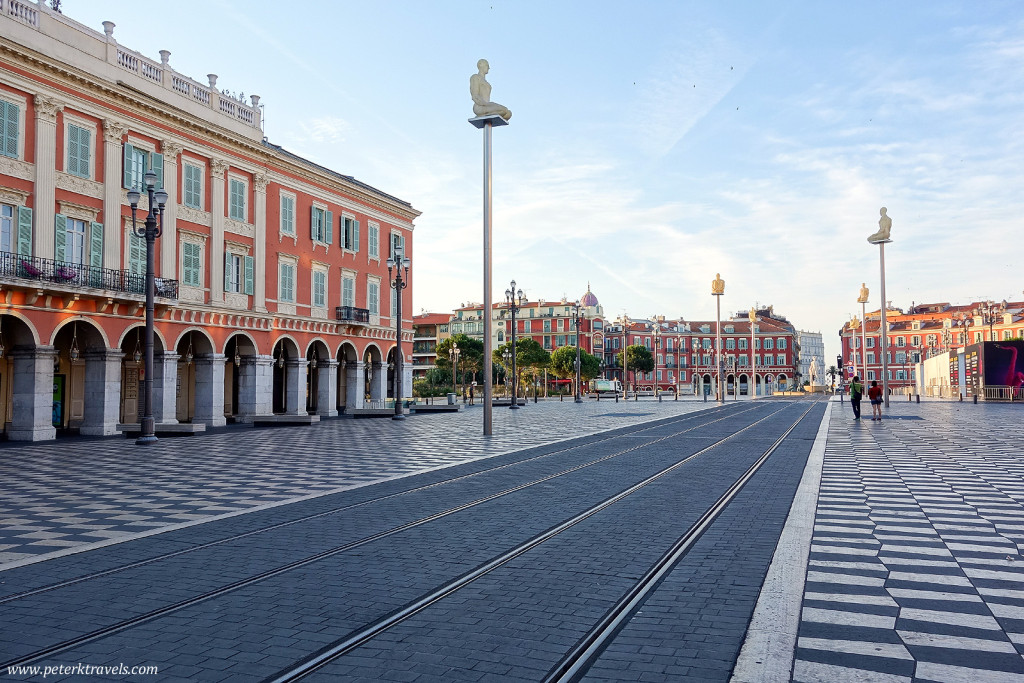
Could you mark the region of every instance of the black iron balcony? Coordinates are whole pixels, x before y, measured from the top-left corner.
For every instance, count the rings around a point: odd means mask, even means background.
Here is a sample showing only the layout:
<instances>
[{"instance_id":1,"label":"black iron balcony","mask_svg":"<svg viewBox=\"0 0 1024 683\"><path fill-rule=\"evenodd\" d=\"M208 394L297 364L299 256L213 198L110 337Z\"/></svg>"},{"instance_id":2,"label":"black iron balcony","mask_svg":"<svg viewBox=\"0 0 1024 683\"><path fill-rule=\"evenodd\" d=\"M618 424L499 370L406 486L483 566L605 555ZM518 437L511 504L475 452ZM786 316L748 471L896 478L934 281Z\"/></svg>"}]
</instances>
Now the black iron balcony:
<instances>
[{"instance_id":1,"label":"black iron balcony","mask_svg":"<svg viewBox=\"0 0 1024 683\"><path fill-rule=\"evenodd\" d=\"M336 308L336 319L340 321L363 323L369 324L369 309L358 308L350 306L340 306Z\"/></svg>"},{"instance_id":2,"label":"black iron balcony","mask_svg":"<svg viewBox=\"0 0 1024 683\"><path fill-rule=\"evenodd\" d=\"M64 287L81 287L145 295L146 274L137 274L127 271L93 267L87 265L70 263L37 257L24 256L9 252L0 252L0 277L13 278L30 282L51 282ZM155 297L178 299L178 279L155 278Z\"/></svg>"}]
</instances>

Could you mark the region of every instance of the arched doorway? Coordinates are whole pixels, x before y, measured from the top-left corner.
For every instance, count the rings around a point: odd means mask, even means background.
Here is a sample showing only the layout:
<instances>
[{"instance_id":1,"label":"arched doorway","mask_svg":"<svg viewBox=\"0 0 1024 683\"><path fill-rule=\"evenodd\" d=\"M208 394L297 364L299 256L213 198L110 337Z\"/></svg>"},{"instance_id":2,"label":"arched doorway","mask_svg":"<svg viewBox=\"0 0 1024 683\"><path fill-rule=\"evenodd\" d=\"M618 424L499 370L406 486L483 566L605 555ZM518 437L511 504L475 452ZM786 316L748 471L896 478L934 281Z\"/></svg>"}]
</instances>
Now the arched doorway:
<instances>
[{"instance_id":1,"label":"arched doorway","mask_svg":"<svg viewBox=\"0 0 1024 683\"><path fill-rule=\"evenodd\" d=\"M336 380L336 408L339 414L362 407L362 393L360 389L363 383L362 374L364 369L356 349L351 343L345 342L340 346L337 357Z\"/></svg>"},{"instance_id":2,"label":"arched doorway","mask_svg":"<svg viewBox=\"0 0 1024 683\"><path fill-rule=\"evenodd\" d=\"M726 378L726 395L730 396L735 395L736 389L736 384L735 375L729 374Z\"/></svg>"},{"instance_id":3,"label":"arched doorway","mask_svg":"<svg viewBox=\"0 0 1024 683\"><path fill-rule=\"evenodd\" d=\"M87 319L78 318L66 322L55 332L53 344L57 353L54 365L53 388L53 426L59 430L75 430L84 435L115 435L120 409L120 388L117 383L120 373L121 351L110 348L101 330Z\"/></svg>"},{"instance_id":4,"label":"arched doorway","mask_svg":"<svg viewBox=\"0 0 1024 683\"><path fill-rule=\"evenodd\" d=\"M712 378L710 374L705 374L702 378L702 393L705 395L710 395L713 390L712 382Z\"/></svg>"},{"instance_id":5,"label":"arched doorway","mask_svg":"<svg viewBox=\"0 0 1024 683\"><path fill-rule=\"evenodd\" d=\"M364 374L363 395L365 404L375 408L383 408L385 404L387 375L381 351L376 345L370 344L363 353Z\"/></svg>"},{"instance_id":6,"label":"arched doorway","mask_svg":"<svg viewBox=\"0 0 1024 683\"><path fill-rule=\"evenodd\" d=\"M741 396L749 395L749 382L747 374L742 374L739 378L739 391Z\"/></svg>"},{"instance_id":7,"label":"arched doorway","mask_svg":"<svg viewBox=\"0 0 1024 683\"><path fill-rule=\"evenodd\" d=\"M300 356L298 347L294 341L287 337L282 337L275 343L272 354L273 358L273 394L272 409L275 414L298 414L305 412L306 366L305 357Z\"/></svg>"},{"instance_id":8,"label":"arched doorway","mask_svg":"<svg viewBox=\"0 0 1024 683\"><path fill-rule=\"evenodd\" d=\"M195 328L186 331L179 338L175 347L177 358L177 374L175 390L175 415L178 421L183 423L200 422L214 426L223 425L223 356L214 353L213 343L205 331Z\"/></svg>"},{"instance_id":9,"label":"arched doorway","mask_svg":"<svg viewBox=\"0 0 1024 683\"><path fill-rule=\"evenodd\" d=\"M16 441L40 441L54 438L55 428L51 423L54 402L58 397L54 393L51 398L53 368L55 357L52 347L41 345L34 329L29 322L16 315L0 314L0 418L3 424L3 432L8 439Z\"/></svg>"},{"instance_id":10,"label":"arched doorway","mask_svg":"<svg viewBox=\"0 0 1024 683\"><path fill-rule=\"evenodd\" d=\"M306 411L310 414L328 416L337 415L335 389L336 391L335 375L329 349L322 340L316 339L307 347L306 356L308 367L306 386Z\"/></svg>"},{"instance_id":11,"label":"arched doorway","mask_svg":"<svg viewBox=\"0 0 1024 683\"><path fill-rule=\"evenodd\" d=\"M776 377L776 382L778 390L784 392L788 390L788 378L785 374L781 374Z\"/></svg>"},{"instance_id":12,"label":"arched doorway","mask_svg":"<svg viewBox=\"0 0 1024 683\"><path fill-rule=\"evenodd\" d=\"M120 379L121 397L119 409L119 422L127 424L139 424L144 411L145 345L145 326L140 324L129 328L122 337L120 348L122 354ZM156 423L163 422L165 417L173 420L172 411L164 409L163 396L165 368L164 363L165 348L163 338L154 330L154 378L153 413ZM175 379L171 377L169 380L172 387Z\"/></svg>"},{"instance_id":13,"label":"arched doorway","mask_svg":"<svg viewBox=\"0 0 1024 683\"><path fill-rule=\"evenodd\" d=\"M257 394L259 390L257 357L258 353L254 341L246 333L235 333L228 338L224 348L225 363L224 368L224 413L226 420L234 422L247 416L260 413ZM267 390L265 381L263 391Z\"/></svg>"},{"instance_id":14,"label":"arched doorway","mask_svg":"<svg viewBox=\"0 0 1024 683\"><path fill-rule=\"evenodd\" d=\"M774 376L769 374L765 378L765 396L774 394Z\"/></svg>"}]
</instances>

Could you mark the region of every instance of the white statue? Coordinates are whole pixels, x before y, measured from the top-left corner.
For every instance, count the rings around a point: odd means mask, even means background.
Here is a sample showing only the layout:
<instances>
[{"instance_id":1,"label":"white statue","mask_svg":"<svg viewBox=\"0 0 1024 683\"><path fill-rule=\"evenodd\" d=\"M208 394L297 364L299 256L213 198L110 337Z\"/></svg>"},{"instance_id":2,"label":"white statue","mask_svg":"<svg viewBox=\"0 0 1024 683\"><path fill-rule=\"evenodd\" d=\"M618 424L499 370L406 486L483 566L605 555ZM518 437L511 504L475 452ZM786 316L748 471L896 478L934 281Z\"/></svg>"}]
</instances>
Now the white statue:
<instances>
[{"instance_id":1,"label":"white statue","mask_svg":"<svg viewBox=\"0 0 1024 683\"><path fill-rule=\"evenodd\" d=\"M476 116L498 115L507 121L511 118L512 113L507 107L490 101L491 86L486 80L486 75L489 71L489 65L486 59L480 59L477 64L478 68L478 73L471 76L470 81L470 92L474 103L473 111Z\"/></svg>"},{"instance_id":2,"label":"white statue","mask_svg":"<svg viewBox=\"0 0 1024 683\"><path fill-rule=\"evenodd\" d=\"M890 240L890 233L892 222L891 218L887 216L887 209L883 206L880 210L881 217L879 220L879 230L875 233L867 238L869 242L874 243Z\"/></svg>"},{"instance_id":3,"label":"white statue","mask_svg":"<svg viewBox=\"0 0 1024 683\"><path fill-rule=\"evenodd\" d=\"M810 377L810 385L814 386L818 384L819 365L818 364L817 358L812 358L810 365L809 371Z\"/></svg>"}]
</instances>

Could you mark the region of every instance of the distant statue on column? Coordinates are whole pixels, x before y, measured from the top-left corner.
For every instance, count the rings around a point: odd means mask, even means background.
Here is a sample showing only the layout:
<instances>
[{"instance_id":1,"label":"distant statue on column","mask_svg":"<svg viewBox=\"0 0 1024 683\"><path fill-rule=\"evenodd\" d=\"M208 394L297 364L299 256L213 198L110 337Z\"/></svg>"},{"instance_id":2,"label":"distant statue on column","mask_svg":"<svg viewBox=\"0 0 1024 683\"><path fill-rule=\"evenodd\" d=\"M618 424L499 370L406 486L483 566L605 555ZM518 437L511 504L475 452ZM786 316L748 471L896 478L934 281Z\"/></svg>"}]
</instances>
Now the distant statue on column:
<instances>
[{"instance_id":1,"label":"distant statue on column","mask_svg":"<svg viewBox=\"0 0 1024 683\"><path fill-rule=\"evenodd\" d=\"M486 59L480 59L477 64L479 73L471 75L470 82L470 92L474 103L473 112L477 116L497 115L507 121L511 118L512 113L506 106L490 101L491 91L491 86L486 79L486 75L489 71L489 65Z\"/></svg>"},{"instance_id":2,"label":"distant statue on column","mask_svg":"<svg viewBox=\"0 0 1024 683\"><path fill-rule=\"evenodd\" d=\"M869 290L866 286L866 283L862 283L862 287L861 287L857 301L861 303L867 303L869 299Z\"/></svg>"},{"instance_id":3,"label":"distant statue on column","mask_svg":"<svg viewBox=\"0 0 1024 683\"><path fill-rule=\"evenodd\" d=\"M890 240L890 233L892 222L891 218L887 216L887 210L885 206L880 209L879 230L867 238L869 242L874 243Z\"/></svg>"}]
</instances>

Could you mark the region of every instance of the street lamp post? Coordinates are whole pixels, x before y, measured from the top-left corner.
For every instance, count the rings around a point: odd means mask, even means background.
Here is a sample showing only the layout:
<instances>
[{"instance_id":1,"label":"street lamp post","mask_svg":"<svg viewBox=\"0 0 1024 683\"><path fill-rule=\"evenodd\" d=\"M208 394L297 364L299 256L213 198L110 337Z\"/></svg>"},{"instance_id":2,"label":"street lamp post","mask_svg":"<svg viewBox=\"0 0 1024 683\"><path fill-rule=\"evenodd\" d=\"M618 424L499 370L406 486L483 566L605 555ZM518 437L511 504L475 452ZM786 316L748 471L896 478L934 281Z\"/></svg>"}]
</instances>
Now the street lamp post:
<instances>
[{"instance_id":1,"label":"street lamp post","mask_svg":"<svg viewBox=\"0 0 1024 683\"><path fill-rule=\"evenodd\" d=\"M403 356L401 323L402 311L402 292L408 285L408 276L411 263L410 259L403 256L403 251L400 246L396 246L393 251L393 256L388 258L386 262L389 274L390 286L396 290L396 351L394 367L394 389L395 407L393 420L405 420L402 408L403 378L402 376L404 360Z\"/></svg>"},{"instance_id":2,"label":"street lamp post","mask_svg":"<svg viewBox=\"0 0 1024 683\"><path fill-rule=\"evenodd\" d=\"M654 370L654 391L660 403L662 399L660 394L660 390L658 376L658 356L660 348L660 342L662 330L659 322L652 316L652 320L654 320L654 327L652 333L654 340L655 353L654 358L655 363Z\"/></svg>"},{"instance_id":3,"label":"street lamp post","mask_svg":"<svg viewBox=\"0 0 1024 683\"><path fill-rule=\"evenodd\" d=\"M880 262L880 296L881 310L880 327L882 347L881 352L883 391L884 403L887 410L889 408L888 361L888 337L887 314L887 304L885 286L885 273L884 246L892 241L890 237L891 218L886 215L886 207L880 209L879 231L868 237L868 242L879 246Z\"/></svg>"},{"instance_id":4,"label":"street lamp post","mask_svg":"<svg viewBox=\"0 0 1024 683\"><path fill-rule=\"evenodd\" d=\"M575 403L583 403L581 392L581 327L580 323L581 315L581 306L578 300L573 304L574 310L574 322L576 333L576 349L575 372Z\"/></svg>"},{"instance_id":5,"label":"street lamp post","mask_svg":"<svg viewBox=\"0 0 1024 683\"><path fill-rule=\"evenodd\" d=\"M509 391L509 382L510 378L509 373L509 368L511 355L512 355L509 349L506 349L502 354L503 361L504 365L505 375L505 394L511 393Z\"/></svg>"},{"instance_id":6,"label":"street lamp post","mask_svg":"<svg viewBox=\"0 0 1024 683\"><path fill-rule=\"evenodd\" d=\"M964 357L964 373L961 377L961 383L963 392L961 400L967 398L966 363L966 349L969 343L969 328L975 324L974 318L972 312L962 312L954 316L954 320L958 321L962 328L963 342L962 350Z\"/></svg>"},{"instance_id":7,"label":"street lamp post","mask_svg":"<svg viewBox=\"0 0 1024 683\"><path fill-rule=\"evenodd\" d=\"M628 400L628 357L629 335L629 329L631 321L627 314L622 316L623 324L623 400Z\"/></svg>"},{"instance_id":8,"label":"street lamp post","mask_svg":"<svg viewBox=\"0 0 1024 683\"><path fill-rule=\"evenodd\" d=\"M524 300L524 296L521 289L517 290L515 279L510 282L510 288L505 291L506 304L511 314L511 325L512 363L513 376L512 379L512 397L510 409L518 409L517 388L518 383L517 366L517 360L518 350L516 344L516 314L521 308Z\"/></svg>"},{"instance_id":9,"label":"street lamp post","mask_svg":"<svg viewBox=\"0 0 1024 683\"><path fill-rule=\"evenodd\" d=\"M750 349L751 371L751 378L750 387L748 392L752 399L756 393L756 359L755 352L756 330L756 311L753 306L748 313L748 317L750 324L751 338Z\"/></svg>"},{"instance_id":10,"label":"street lamp post","mask_svg":"<svg viewBox=\"0 0 1024 683\"><path fill-rule=\"evenodd\" d=\"M460 351L457 343L453 342L449 350L449 356L452 367L453 386L453 390L457 396L458 395L457 372L457 366L460 354Z\"/></svg>"},{"instance_id":11,"label":"street lamp post","mask_svg":"<svg viewBox=\"0 0 1024 683\"><path fill-rule=\"evenodd\" d=\"M993 328L994 324L1005 312L1008 303L1005 300L998 304L992 301L987 301L980 303L976 313L982 318L982 323L988 325L989 329L989 341L995 341L993 334Z\"/></svg>"},{"instance_id":12,"label":"street lamp post","mask_svg":"<svg viewBox=\"0 0 1024 683\"><path fill-rule=\"evenodd\" d=\"M156 191L155 186L157 177L155 172L149 171L144 176L145 190L148 197L148 209L143 226L136 224L136 212L141 195L137 188L129 191L128 198L132 212L132 229L135 236L146 239L146 303L145 348L144 407L141 421L141 432L135 444L146 445L154 443L158 440L155 434L155 419L153 413L153 383L154 320L155 277L154 268L155 239L162 234L164 209L169 194L162 188Z\"/></svg>"},{"instance_id":13,"label":"street lamp post","mask_svg":"<svg viewBox=\"0 0 1024 683\"><path fill-rule=\"evenodd\" d=\"M720 274L716 272L716 277L712 284L712 293L716 300L716 339L715 360L717 375L717 401L721 404L724 400L722 383L721 334L721 327L720 304L721 297L724 293L725 285L724 280L720 279Z\"/></svg>"}]
</instances>

